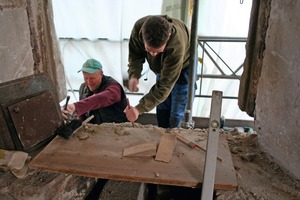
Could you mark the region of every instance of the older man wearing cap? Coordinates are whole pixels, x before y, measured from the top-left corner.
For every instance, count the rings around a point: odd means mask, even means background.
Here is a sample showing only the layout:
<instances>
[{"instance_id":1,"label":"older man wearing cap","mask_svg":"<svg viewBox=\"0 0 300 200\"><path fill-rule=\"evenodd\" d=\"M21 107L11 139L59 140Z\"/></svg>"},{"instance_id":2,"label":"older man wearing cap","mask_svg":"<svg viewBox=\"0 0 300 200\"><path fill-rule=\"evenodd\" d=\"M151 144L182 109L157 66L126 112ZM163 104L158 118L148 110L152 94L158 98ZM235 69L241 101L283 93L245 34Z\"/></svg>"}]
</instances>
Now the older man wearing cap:
<instances>
[{"instance_id":1,"label":"older man wearing cap","mask_svg":"<svg viewBox=\"0 0 300 200\"><path fill-rule=\"evenodd\" d=\"M127 122L127 118L123 111L127 106L125 93L121 85L115 80L111 77L104 75L102 69L102 64L98 61L94 59L88 59L83 65L81 69L77 72L83 72L84 83L81 84L79 91L79 101L68 105L66 110L62 110L62 114L65 119L68 114L80 116L78 117L83 120L94 114L94 118L89 123L100 124L105 122L108 123L113 122L118 123Z\"/></svg>"}]
</instances>

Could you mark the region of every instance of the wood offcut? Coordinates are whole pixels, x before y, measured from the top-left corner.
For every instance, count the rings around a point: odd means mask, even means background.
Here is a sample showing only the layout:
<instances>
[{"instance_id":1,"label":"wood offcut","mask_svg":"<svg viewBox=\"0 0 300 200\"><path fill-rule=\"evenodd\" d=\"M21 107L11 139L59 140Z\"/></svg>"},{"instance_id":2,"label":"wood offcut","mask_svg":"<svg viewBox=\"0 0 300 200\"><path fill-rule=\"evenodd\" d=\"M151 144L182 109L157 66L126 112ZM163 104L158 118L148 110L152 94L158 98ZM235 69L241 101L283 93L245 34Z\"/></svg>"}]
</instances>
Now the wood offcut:
<instances>
[{"instance_id":1,"label":"wood offcut","mask_svg":"<svg viewBox=\"0 0 300 200\"><path fill-rule=\"evenodd\" d=\"M158 150L156 155L155 160L165 162L170 162L170 161L172 158L176 142L176 134L166 133L161 137L160 142L158 148Z\"/></svg>"},{"instance_id":2,"label":"wood offcut","mask_svg":"<svg viewBox=\"0 0 300 200\"><path fill-rule=\"evenodd\" d=\"M133 157L151 157L156 155L157 146L157 142L148 142L146 143L145 143L128 147L125 147L123 151L123 156L126 157L126 156L128 157L132 156Z\"/></svg>"}]
</instances>

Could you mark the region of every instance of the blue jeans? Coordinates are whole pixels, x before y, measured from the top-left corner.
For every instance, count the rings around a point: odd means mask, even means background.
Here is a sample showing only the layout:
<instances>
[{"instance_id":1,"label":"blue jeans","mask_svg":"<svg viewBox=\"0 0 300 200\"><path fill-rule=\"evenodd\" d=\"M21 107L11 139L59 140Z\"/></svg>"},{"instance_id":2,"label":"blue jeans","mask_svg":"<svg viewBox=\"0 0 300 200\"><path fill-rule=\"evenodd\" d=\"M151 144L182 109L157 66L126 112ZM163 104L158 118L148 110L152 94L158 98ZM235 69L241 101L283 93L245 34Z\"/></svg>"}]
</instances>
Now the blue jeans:
<instances>
[{"instance_id":1,"label":"blue jeans","mask_svg":"<svg viewBox=\"0 0 300 200\"><path fill-rule=\"evenodd\" d=\"M179 128L181 124L182 120L184 116L187 102L188 92L188 79L189 67L187 67L181 71L181 74L179 78L175 84L170 94L165 101L157 106L156 109L157 118L158 126L164 128ZM160 77L158 74L157 77L157 81L158 81Z\"/></svg>"}]
</instances>

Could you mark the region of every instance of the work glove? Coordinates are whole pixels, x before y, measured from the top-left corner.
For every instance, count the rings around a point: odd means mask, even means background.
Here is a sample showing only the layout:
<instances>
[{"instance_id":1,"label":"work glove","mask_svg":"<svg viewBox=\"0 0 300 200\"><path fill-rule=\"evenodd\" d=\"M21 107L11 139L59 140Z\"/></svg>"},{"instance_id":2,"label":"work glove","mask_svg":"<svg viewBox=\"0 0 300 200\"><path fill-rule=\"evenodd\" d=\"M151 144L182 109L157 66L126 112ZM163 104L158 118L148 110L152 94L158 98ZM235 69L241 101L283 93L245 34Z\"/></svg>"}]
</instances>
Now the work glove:
<instances>
[{"instance_id":1,"label":"work glove","mask_svg":"<svg viewBox=\"0 0 300 200\"><path fill-rule=\"evenodd\" d=\"M67 139L71 136L74 131L82 125L82 121L78 119L72 119L71 121L67 123L63 123L60 127L57 128L54 133L57 135L58 135L66 139Z\"/></svg>"}]
</instances>

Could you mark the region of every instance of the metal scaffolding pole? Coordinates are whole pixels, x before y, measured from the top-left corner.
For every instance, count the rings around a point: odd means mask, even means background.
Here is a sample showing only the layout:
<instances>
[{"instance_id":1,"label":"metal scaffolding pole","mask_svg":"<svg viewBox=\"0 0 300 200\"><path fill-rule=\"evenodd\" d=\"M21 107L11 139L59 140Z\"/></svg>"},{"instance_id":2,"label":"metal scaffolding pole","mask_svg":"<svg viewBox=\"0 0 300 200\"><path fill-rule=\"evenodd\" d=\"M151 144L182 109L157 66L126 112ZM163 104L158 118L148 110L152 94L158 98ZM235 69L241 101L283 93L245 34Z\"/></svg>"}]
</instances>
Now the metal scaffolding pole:
<instances>
[{"instance_id":1,"label":"metal scaffolding pole","mask_svg":"<svg viewBox=\"0 0 300 200\"><path fill-rule=\"evenodd\" d=\"M190 57L189 61L190 65L189 79L189 83L187 103L185 114L185 119L184 128L192 128L194 127L194 123L192 119L192 111L194 96L195 87L196 73L198 59L196 58L198 57L197 52L197 40L198 20L198 12L199 2L198 0L194 0L193 3L193 9L191 25L191 38L190 53Z\"/></svg>"}]
</instances>

